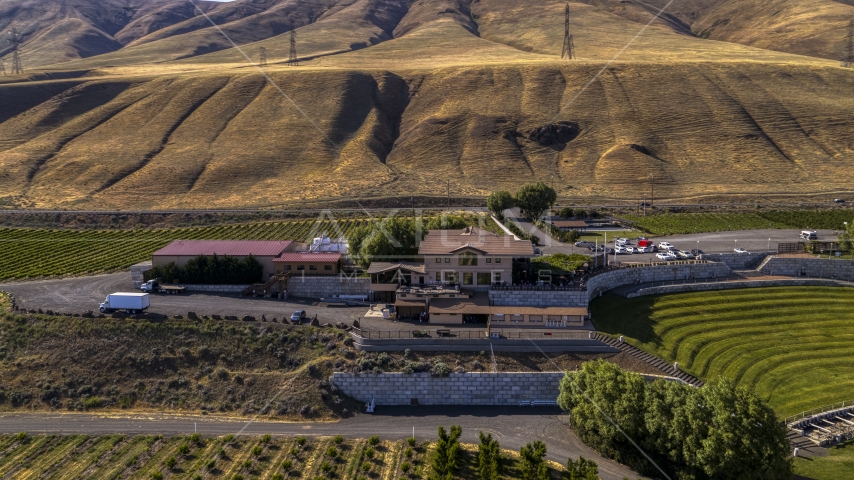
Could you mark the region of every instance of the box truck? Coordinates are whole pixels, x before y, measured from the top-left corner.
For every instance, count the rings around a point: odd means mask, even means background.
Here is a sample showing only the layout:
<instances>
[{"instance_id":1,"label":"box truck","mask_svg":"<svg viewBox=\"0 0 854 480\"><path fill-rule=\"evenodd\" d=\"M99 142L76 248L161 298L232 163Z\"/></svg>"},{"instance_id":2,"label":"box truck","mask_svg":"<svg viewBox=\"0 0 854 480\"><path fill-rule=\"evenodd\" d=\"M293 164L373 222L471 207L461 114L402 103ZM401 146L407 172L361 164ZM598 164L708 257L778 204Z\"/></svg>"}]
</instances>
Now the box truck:
<instances>
[{"instance_id":1,"label":"box truck","mask_svg":"<svg viewBox=\"0 0 854 480\"><path fill-rule=\"evenodd\" d=\"M100 311L103 313L108 313L119 310L124 310L127 314L140 313L146 310L150 305L149 293L123 292L108 294L104 302L100 304Z\"/></svg>"}]
</instances>

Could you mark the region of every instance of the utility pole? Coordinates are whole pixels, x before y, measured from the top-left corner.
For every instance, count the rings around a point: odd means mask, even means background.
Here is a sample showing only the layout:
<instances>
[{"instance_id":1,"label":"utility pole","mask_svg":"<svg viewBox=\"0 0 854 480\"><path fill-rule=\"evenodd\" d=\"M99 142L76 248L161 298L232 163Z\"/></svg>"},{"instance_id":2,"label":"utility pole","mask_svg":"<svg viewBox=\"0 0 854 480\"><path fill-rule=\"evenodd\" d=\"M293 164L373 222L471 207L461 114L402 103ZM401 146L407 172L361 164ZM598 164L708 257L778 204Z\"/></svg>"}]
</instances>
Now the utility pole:
<instances>
[{"instance_id":1,"label":"utility pole","mask_svg":"<svg viewBox=\"0 0 854 480\"><path fill-rule=\"evenodd\" d=\"M291 29L290 36L290 47L289 58L287 64L294 66L298 65L298 62L296 46L296 31Z\"/></svg>"},{"instance_id":2,"label":"utility pole","mask_svg":"<svg viewBox=\"0 0 854 480\"><path fill-rule=\"evenodd\" d=\"M259 64L260 67L266 67L268 66L267 61L267 51L265 47L260 47Z\"/></svg>"},{"instance_id":3,"label":"utility pole","mask_svg":"<svg viewBox=\"0 0 854 480\"><path fill-rule=\"evenodd\" d=\"M450 212L450 182L448 179L447 186L447 208L449 214Z\"/></svg>"},{"instance_id":4,"label":"utility pole","mask_svg":"<svg viewBox=\"0 0 854 480\"><path fill-rule=\"evenodd\" d=\"M575 58L574 45L573 37L570 32L570 10L568 2L565 8L565 31L563 44L563 48L561 58L571 60Z\"/></svg>"},{"instance_id":5,"label":"utility pole","mask_svg":"<svg viewBox=\"0 0 854 480\"><path fill-rule=\"evenodd\" d=\"M650 175L651 181L651 198L650 207L653 208L654 208L654 175Z\"/></svg>"},{"instance_id":6,"label":"utility pole","mask_svg":"<svg viewBox=\"0 0 854 480\"><path fill-rule=\"evenodd\" d=\"M845 50L844 56L842 62L842 68L854 68L854 19L849 21L847 32Z\"/></svg>"},{"instance_id":7,"label":"utility pole","mask_svg":"<svg viewBox=\"0 0 854 480\"><path fill-rule=\"evenodd\" d=\"M8 43L11 45L12 59L11 75L19 75L24 73L21 60L20 58L19 47L22 42L22 36L14 27L8 32Z\"/></svg>"}]
</instances>

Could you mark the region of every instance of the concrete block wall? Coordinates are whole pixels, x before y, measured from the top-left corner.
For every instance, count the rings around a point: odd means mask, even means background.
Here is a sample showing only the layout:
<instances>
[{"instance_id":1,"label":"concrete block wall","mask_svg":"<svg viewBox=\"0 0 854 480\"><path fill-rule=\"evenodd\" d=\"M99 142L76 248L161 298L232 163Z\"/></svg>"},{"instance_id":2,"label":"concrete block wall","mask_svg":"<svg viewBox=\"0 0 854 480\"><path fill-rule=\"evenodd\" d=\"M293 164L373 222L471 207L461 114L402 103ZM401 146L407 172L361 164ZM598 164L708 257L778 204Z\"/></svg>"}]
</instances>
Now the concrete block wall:
<instances>
[{"instance_id":1,"label":"concrete block wall","mask_svg":"<svg viewBox=\"0 0 854 480\"><path fill-rule=\"evenodd\" d=\"M678 264L622 269L603 273L590 278L587 283L587 290L588 302L604 292L623 285L654 282L690 279L710 279L729 276L733 272L726 263L693 263L691 264Z\"/></svg>"},{"instance_id":2,"label":"concrete block wall","mask_svg":"<svg viewBox=\"0 0 854 480\"><path fill-rule=\"evenodd\" d=\"M368 295L370 288L370 278L349 278L338 276L294 276L289 279L288 284L288 296L293 297L318 298L325 298L334 297L340 295Z\"/></svg>"},{"instance_id":3,"label":"concrete block wall","mask_svg":"<svg viewBox=\"0 0 854 480\"><path fill-rule=\"evenodd\" d=\"M826 278L834 278L849 281L854 281L854 261L837 259L803 258L771 257L760 267L760 272L767 275L777 275L801 277L800 276Z\"/></svg>"},{"instance_id":4,"label":"concrete block wall","mask_svg":"<svg viewBox=\"0 0 854 480\"><path fill-rule=\"evenodd\" d=\"M794 278L792 279L762 280L757 280L740 282L712 283L689 284L660 286L647 288L638 291L627 295L628 298L632 298L651 295L690 292L747 288L806 286L843 286L843 284L834 280L827 280L804 278Z\"/></svg>"},{"instance_id":5,"label":"concrete block wall","mask_svg":"<svg viewBox=\"0 0 854 480\"><path fill-rule=\"evenodd\" d=\"M413 399L417 399L419 405L519 405L520 401L541 400L556 400L559 392L559 384L565 372L497 373L474 372L464 373L453 373L446 377L432 377L427 373L417 374L389 373L375 374L351 374L335 372L330 379L332 383L348 396L367 403L373 399L377 405L410 405Z\"/></svg>"},{"instance_id":6,"label":"concrete block wall","mask_svg":"<svg viewBox=\"0 0 854 480\"><path fill-rule=\"evenodd\" d=\"M587 292L582 290L576 291L495 291L490 290L489 295L491 305L496 306L524 306L547 307L582 306L587 306Z\"/></svg>"},{"instance_id":7,"label":"concrete block wall","mask_svg":"<svg viewBox=\"0 0 854 480\"><path fill-rule=\"evenodd\" d=\"M708 260L714 262L725 263L732 269L745 269L769 254L766 252L752 252L740 254L735 253L715 254L703 254L700 258L704 260Z\"/></svg>"},{"instance_id":8,"label":"concrete block wall","mask_svg":"<svg viewBox=\"0 0 854 480\"><path fill-rule=\"evenodd\" d=\"M240 293L251 285L206 285L184 284L180 284L188 291L194 291L216 293Z\"/></svg>"}]
</instances>

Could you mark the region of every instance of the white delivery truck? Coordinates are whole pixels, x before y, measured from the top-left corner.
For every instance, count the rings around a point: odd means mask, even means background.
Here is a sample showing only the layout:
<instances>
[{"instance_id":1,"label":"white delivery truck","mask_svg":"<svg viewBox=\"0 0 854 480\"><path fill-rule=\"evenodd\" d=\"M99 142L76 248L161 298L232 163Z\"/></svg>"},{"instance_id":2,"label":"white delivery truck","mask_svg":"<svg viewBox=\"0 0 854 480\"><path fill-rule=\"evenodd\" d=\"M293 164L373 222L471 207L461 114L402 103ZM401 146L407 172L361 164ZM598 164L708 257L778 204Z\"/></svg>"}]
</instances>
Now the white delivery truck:
<instances>
[{"instance_id":1,"label":"white delivery truck","mask_svg":"<svg viewBox=\"0 0 854 480\"><path fill-rule=\"evenodd\" d=\"M108 313L119 310L123 310L127 313L131 314L144 312L150 305L149 293L125 292L119 292L107 295L104 302L100 304L100 312L104 313Z\"/></svg>"}]
</instances>

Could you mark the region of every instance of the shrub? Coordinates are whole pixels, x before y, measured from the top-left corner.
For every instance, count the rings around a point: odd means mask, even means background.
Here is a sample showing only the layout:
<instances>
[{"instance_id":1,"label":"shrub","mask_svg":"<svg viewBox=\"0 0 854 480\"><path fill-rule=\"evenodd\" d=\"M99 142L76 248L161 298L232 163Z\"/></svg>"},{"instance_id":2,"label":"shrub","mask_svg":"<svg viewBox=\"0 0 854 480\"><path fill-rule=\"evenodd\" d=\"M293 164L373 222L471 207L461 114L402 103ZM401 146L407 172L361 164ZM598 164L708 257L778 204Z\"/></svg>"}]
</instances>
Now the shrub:
<instances>
[{"instance_id":1,"label":"shrub","mask_svg":"<svg viewBox=\"0 0 854 480\"><path fill-rule=\"evenodd\" d=\"M333 439L334 443L338 445L339 445L344 441L344 437L341 435L336 435Z\"/></svg>"},{"instance_id":2,"label":"shrub","mask_svg":"<svg viewBox=\"0 0 854 480\"><path fill-rule=\"evenodd\" d=\"M403 462L400 467L402 472L406 474L409 470L411 466L409 462Z\"/></svg>"},{"instance_id":3,"label":"shrub","mask_svg":"<svg viewBox=\"0 0 854 480\"><path fill-rule=\"evenodd\" d=\"M250 470L252 466L253 463L252 460L246 459L242 464L243 468L247 469L245 470Z\"/></svg>"},{"instance_id":4,"label":"shrub","mask_svg":"<svg viewBox=\"0 0 854 480\"><path fill-rule=\"evenodd\" d=\"M334 459L334 458L338 456L338 450L333 446L329 446L326 451L326 455L329 457Z\"/></svg>"},{"instance_id":5,"label":"shrub","mask_svg":"<svg viewBox=\"0 0 854 480\"><path fill-rule=\"evenodd\" d=\"M329 462L328 461L324 461L321 465L321 471L325 472L323 473L328 473L331 469L332 468Z\"/></svg>"},{"instance_id":6,"label":"shrub","mask_svg":"<svg viewBox=\"0 0 854 480\"><path fill-rule=\"evenodd\" d=\"M234 474L232 478L232 480L244 480L244 479L243 475L239 474Z\"/></svg>"},{"instance_id":7,"label":"shrub","mask_svg":"<svg viewBox=\"0 0 854 480\"><path fill-rule=\"evenodd\" d=\"M22 443L26 441L29 435L25 432L23 431L18 433L15 436L15 440Z\"/></svg>"},{"instance_id":8,"label":"shrub","mask_svg":"<svg viewBox=\"0 0 854 480\"><path fill-rule=\"evenodd\" d=\"M224 442L227 444L231 442L234 438L234 436L233 434L229 434L224 437Z\"/></svg>"},{"instance_id":9,"label":"shrub","mask_svg":"<svg viewBox=\"0 0 854 480\"><path fill-rule=\"evenodd\" d=\"M449 432L442 426L438 427L438 439L436 443L436 447L431 459L431 468L433 476L443 479L446 478L454 478L460 466L459 463L461 452L461 448L459 441L462 431L461 427L457 425L452 425Z\"/></svg>"},{"instance_id":10,"label":"shrub","mask_svg":"<svg viewBox=\"0 0 854 480\"><path fill-rule=\"evenodd\" d=\"M168 469L172 470L175 466L177 463L177 461L174 456L170 456L165 460L164 464Z\"/></svg>"},{"instance_id":11,"label":"shrub","mask_svg":"<svg viewBox=\"0 0 854 480\"><path fill-rule=\"evenodd\" d=\"M229 377L229 371L224 368L220 367L215 370L214 375L217 378L221 380L227 380Z\"/></svg>"},{"instance_id":12,"label":"shrub","mask_svg":"<svg viewBox=\"0 0 854 480\"><path fill-rule=\"evenodd\" d=\"M271 480L283 480L286 478L280 473L276 473L271 476Z\"/></svg>"},{"instance_id":13,"label":"shrub","mask_svg":"<svg viewBox=\"0 0 854 480\"><path fill-rule=\"evenodd\" d=\"M197 444L201 444L201 435L197 433L194 433L189 437L191 441Z\"/></svg>"},{"instance_id":14,"label":"shrub","mask_svg":"<svg viewBox=\"0 0 854 480\"><path fill-rule=\"evenodd\" d=\"M451 368L446 364L442 362L436 361L433 366L430 372L432 377L447 377L451 372Z\"/></svg>"},{"instance_id":15,"label":"shrub","mask_svg":"<svg viewBox=\"0 0 854 480\"><path fill-rule=\"evenodd\" d=\"M208 461L205 466L206 470L211 471L215 469L216 465L216 460L214 459L212 459Z\"/></svg>"},{"instance_id":16,"label":"shrub","mask_svg":"<svg viewBox=\"0 0 854 480\"><path fill-rule=\"evenodd\" d=\"M163 478L163 476L161 472L157 471L153 472L151 472L150 477L153 480L162 480Z\"/></svg>"},{"instance_id":17,"label":"shrub","mask_svg":"<svg viewBox=\"0 0 854 480\"><path fill-rule=\"evenodd\" d=\"M378 435L374 435L369 438L369 444L373 446L375 446L379 444L380 442L380 438Z\"/></svg>"},{"instance_id":18,"label":"shrub","mask_svg":"<svg viewBox=\"0 0 854 480\"><path fill-rule=\"evenodd\" d=\"M263 452L263 448L259 445L257 445L252 448L251 452L253 456L259 456Z\"/></svg>"},{"instance_id":19,"label":"shrub","mask_svg":"<svg viewBox=\"0 0 854 480\"><path fill-rule=\"evenodd\" d=\"M261 437L260 442L264 444L265 444L269 443L271 439L271 435L269 434L265 434Z\"/></svg>"},{"instance_id":20,"label":"shrub","mask_svg":"<svg viewBox=\"0 0 854 480\"><path fill-rule=\"evenodd\" d=\"M537 440L522 447L520 451L521 463L520 471L522 480L549 480L550 476L548 467L544 460L545 456L547 452L545 444L541 440Z\"/></svg>"},{"instance_id":21,"label":"shrub","mask_svg":"<svg viewBox=\"0 0 854 480\"><path fill-rule=\"evenodd\" d=\"M184 266L179 266L173 262L163 266L156 266L152 268L149 274L152 278L160 278L167 284L179 279L184 283L197 284L252 284L261 279L263 272L263 266L252 255L239 259L232 257L221 257L217 255L209 256L200 255L188 261Z\"/></svg>"},{"instance_id":22,"label":"shrub","mask_svg":"<svg viewBox=\"0 0 854 480\"><path fill-rule=\"evenodd\" d=\"M374 448L368 447L364 452L365 457L370 458L368 459L373 459L375 452Z\"/></svg>"},{"instance_id":23,"label":"shrub","mask_svg":"<svg viewBox=\"0 0 854 480\"><path fill-rule=\"evenodd\" d=\"M190 448L188 444L184 443L180 445L179 446L177 450L181 455L185 455L185 456L190 452Z\"/></svg>"},{"instance_id":24,"label":"shrub","mask_svg":"<svg viewBox=\"0 0 854 480\"><path fill-rule=\"evenodd\" d=\"M366 473L368 472L372 469L372 465L371 463L366 461L366 462L363 463L361 467L362 471Z\"/></svg>"},{"instance_id":25,"label":"shrub","mask_svg":"<svg viewBox=\"0 0 854 480\"><path fill-rule=\"evenodd\" d=\"M411 447L415 447L416 443L416 441L415 437L411 437L407 438L407 444Z\"/></svg>"},{"instance_id":26,"label":"shrub","mask_svg":"<svg viewBox=\"0 0 854 480\"><path fill-rule=\"evenodd\" d=\"M283 461L282 465L282 469L288 472L292 469L293 465L293 463L291 459L287 459Z\"/></svg>"},{"instance_id":27,"label":"shrub","mask_svg":"<svg viewBox=\"0 0 854 480\"><path fill-rule=\"evenodd\" d=\"M297 444L301 447L305 445L306 443L306 437L300 436L296 438L296 440Z\"/></svg>"}]
</instances>

